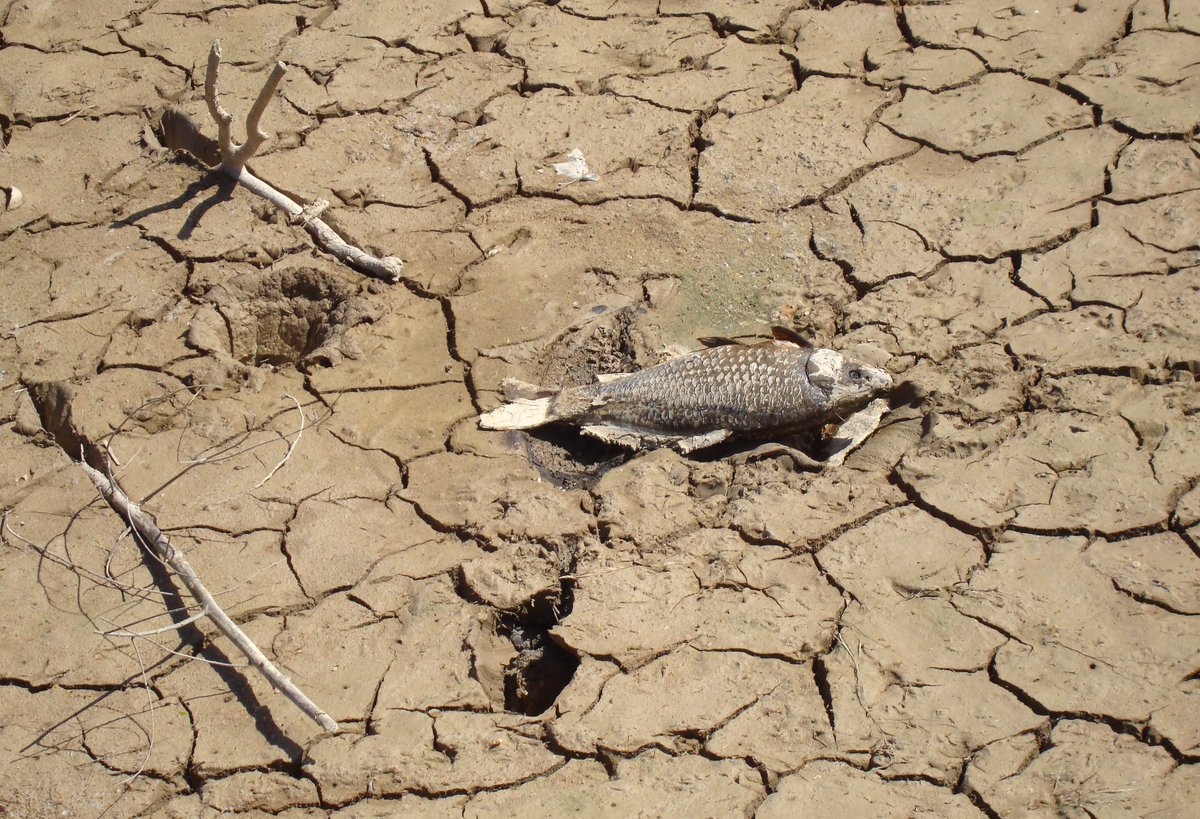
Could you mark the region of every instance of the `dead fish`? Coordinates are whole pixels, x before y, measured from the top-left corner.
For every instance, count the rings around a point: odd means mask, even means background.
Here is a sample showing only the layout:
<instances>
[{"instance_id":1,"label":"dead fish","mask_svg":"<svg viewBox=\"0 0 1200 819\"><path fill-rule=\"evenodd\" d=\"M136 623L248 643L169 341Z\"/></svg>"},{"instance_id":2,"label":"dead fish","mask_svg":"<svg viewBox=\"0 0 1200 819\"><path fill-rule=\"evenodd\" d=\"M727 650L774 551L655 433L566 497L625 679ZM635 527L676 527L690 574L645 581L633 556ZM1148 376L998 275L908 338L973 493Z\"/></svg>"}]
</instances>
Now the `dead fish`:
<instances>
[{"instance_id":1,"label":"dead fish","mask_svg":"<svg viewBox=\"0 0 1200 819\"><path fill-rule=\"evenodd\" d=\"M791 332L776 327L774 340L748 346L728 339L705 339L706 348L637 372L603 376L594 384L551 390L513 380L503 382L507 404L479 416L481 428L501 430L528 429L555 422L577 424L585 434L632 448L671 446L684 453L716 444L734 435L759 436L794 433L844 419L893 385L887 371L852 361L832 349L811 348L799 343Z\"/></svg>"}]
</instances>

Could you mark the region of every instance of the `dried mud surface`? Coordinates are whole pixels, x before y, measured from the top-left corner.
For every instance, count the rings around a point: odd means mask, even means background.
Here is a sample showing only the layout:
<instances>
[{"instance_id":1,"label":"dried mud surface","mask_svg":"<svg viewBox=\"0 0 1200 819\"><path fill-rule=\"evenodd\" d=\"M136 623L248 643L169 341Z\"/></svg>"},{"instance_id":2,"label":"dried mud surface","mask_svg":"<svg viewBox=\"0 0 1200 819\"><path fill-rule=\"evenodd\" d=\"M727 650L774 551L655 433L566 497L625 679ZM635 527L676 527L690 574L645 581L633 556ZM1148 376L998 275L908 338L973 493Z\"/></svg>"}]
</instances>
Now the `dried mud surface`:
<instances>
[{"instance_id":1,"label":"dried mud surface","mask_svg":"<svg viewBox=\"0 0 1200 819\"><path fill-rule=\"evenodd\" d=\"M21 188L25 206L0 213L0 505L6 512L0 571L0 812L9 817L60 815L490 816L495 815L1182 815L1200 800L1200 59L1199 6L1180 0L964 0L883 4L600 0L413 2L403 14L382 0L67 2L0 2L0 185ZM649 362L698 336L759 333L778 322L884 366L925 393L837 470L804 473L788 458L687 457L660 451L627 458L559 431L532 438L479 432L473 417L497 404L501 378L571 382ZM211 39L222 39L226 105L244 113L274 59L292 66L264 122L275 134L251 167L301 200L330 199L329 221L367 248L406 259L404 281L384 285L337 264L267 206L161 147L155 116L173 104L204 120L202 65ZM129 494L142 501L240 624L343 728L326 736L250 670L206 622L186 623L171 582L143 558L69 456L75 437L109 442ZM600 178L567 185L551 166L576 147Z\"/></svg>"}]
</instances>

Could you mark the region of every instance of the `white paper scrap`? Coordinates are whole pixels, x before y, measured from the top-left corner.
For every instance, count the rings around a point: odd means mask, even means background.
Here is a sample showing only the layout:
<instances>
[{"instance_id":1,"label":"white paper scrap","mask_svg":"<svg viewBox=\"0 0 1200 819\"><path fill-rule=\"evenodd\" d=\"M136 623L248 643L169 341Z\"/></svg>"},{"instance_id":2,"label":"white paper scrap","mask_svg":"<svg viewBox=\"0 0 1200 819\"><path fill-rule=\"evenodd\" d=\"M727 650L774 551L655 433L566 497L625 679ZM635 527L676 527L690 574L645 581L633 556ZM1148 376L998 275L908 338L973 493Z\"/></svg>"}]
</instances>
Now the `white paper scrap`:
<instances>
[{"instance_id":1,"label":"white paper scrap","mask_svg":"<svg viewBox=\"0 0 1200 819\"><path fill-rule=\"evenodd\" d=\"M581 181L597 181L599 176L591 172L585 159L580 149L574 148L566 156L566 161L552 164L557 174L568 177L568 181L562 184L560 188Z\"/></svg>"}]
</instances>

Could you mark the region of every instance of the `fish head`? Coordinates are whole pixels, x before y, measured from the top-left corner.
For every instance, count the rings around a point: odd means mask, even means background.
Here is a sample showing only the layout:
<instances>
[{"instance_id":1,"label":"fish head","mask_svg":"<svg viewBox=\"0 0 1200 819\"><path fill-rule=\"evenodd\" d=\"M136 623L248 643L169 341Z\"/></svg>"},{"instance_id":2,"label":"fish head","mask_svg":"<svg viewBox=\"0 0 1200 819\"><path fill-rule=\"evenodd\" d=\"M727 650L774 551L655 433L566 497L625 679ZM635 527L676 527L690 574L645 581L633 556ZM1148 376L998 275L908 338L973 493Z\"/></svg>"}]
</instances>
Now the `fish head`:
<instances>
[{"instance_id":1,"label":"fish head","mask_svg":"<svg viewBox=\"0 0 1200 819\"><path fill-rule=\"evenodd\" d=\"M806 365L806 372L809 382L828 396L831 410L835 411L863 404L872 397L891 388L893 384L892 376L884 370L848 359L840 353L830 349L817 349L811 354Z\"/></svg>"}]
</instances>

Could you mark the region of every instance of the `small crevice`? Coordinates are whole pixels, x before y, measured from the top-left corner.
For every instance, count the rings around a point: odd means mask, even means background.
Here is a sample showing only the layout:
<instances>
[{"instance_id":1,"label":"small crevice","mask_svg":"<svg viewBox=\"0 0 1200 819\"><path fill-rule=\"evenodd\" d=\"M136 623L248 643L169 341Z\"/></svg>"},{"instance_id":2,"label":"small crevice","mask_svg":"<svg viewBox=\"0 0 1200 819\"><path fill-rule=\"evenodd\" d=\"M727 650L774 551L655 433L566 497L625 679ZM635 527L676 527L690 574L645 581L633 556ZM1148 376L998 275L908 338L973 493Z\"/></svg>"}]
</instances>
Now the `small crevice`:
<instances>
[{"instance_id":1,"label":"small crevice","mask_svg":"<svg viewBox=\"0 0 1200 819\"><path fill-rule=\"evenodd\" d=\"M1001 815L987 803L979 792L971 789L962 792L975 807L989 819L1002 819Z\"/></svg>"},{"instance_id":2,"label":"small crevice","mask_svg":"<svg viewBox=\"0 0 1200 819\"><path fill-rule=\"evenodd\" d=\"M1000 634L1008 640L1029 648L1029 644L1016 635L1005 628L994 623L981 616L964 611L957 606L954 595L958 589L951 588L952 594L946 599L952 609L961 616L976 622L985 627ZM995 652L990 661L995 662ZM972 673L983 669L971 669ZM995 650L998 652L1001 645Z\"/></svg>"},{"instance_id":3,"label":"small crevice","mask_svg":"<svg viewBox=\"0 0 1200 819\"><path fill-rule=\"evenodd\" d=\"M704 137L703 130L707 117L698 114L693 124L694 134L691 145L692 153L690 165L691 193L688 205L689 209L694 208L700 189L700 159L704 150L713 144Z\"/></svg>"},{"instance_id":4,"label":"small crevice","mask_svg":"<svg viewBox=\"0 0 1200 819\"><path fill-rule=\"evenodd\" d=\"M824 659L824 655L819 655L813 658L813 670L814 682L820 695L831 731L836 739L837 733L835 712L829 675L829 670Z\"/></svg>"},{"instance_id":5,"label":"small crevice","mask_svg":"<svg viewBox=\"0 0 1200 819\"><path fill-rule=\"evenodd\" d=\"M1196 612L1182 611L1164 602L1124 587L1114 578L1109 578L1114 590L1141 604L1154 607L1173 615L1188 617L1200 617Z\"/></svg>"},{"instance_id":6,"label":"small crevice","mask_svg":"<svg viewBox=\"0 0 1200 819\"><path fill-rule=\"evenodd\" d=\"M820 249L816 239L815 233L810 233L808 245L810 251L816 258L836 265L840 271L844 280L855 292L855 302L861 301L874 287L855 276L853 264L843 259L825 255Z\"/></svg>"},{"instance_id":7,"label":"small crevice","mask_svg":"<svg viewBox=\"0 0 1200 819\"><path fill-rule=\"evenodd\" d=\"M913 149L876 162L872 162L854 169L812 198L803 200L785 209L793 210L821 202L842 192L869 173L879 168L895 164L911 157L920 151L923 146L916 141L905 137L907 141L913 143Z\"/></svg>"},{"instance_id":8,"label":"small crevice","mask_svg":"<svg viewBox=\"0 0 1200 819\"><path fill-rule=\"evenodd\" d=\"M699 203L694 200L685 210L708 213L719 218L738 223L747 224L760 224L762 220L725 211L715 204L705 203Z\"/></svg>"},{"instance_id":9,"label":"small crevice","mask_svg":"<svg viewBox=\"0 0 1200 819\"><path fill-rule=\"evenodd\" d=\"M1024 255L1021 251L1015 251L1010 255L1011 268L1009 274L1009 281L1013 286L1045 305L1046 311L1054 311L1054 306L1043 295L1024 282L1020 275L1023 263ZM1012 322L1011 326L1030 320L1033 315L1020 317ZM1041 315L1044 311L1037 311L1034 315Z\"/></svg>"},{"instance_id":10,"label":"small crevice","mask_svg":"<svg viewBox=\"0 0 1200 819\"><path fill-rule=\"evenodd\" d=\"M1158 522L1141 526L1131 527L1113 532L1097 530L1084 526L1040 527L1016 524L1009 524L1008 529L1015 532L1052 537L1064 537L1079 536L1089 538L1101 535L1110 540L1124 540L1148 535L1159 534L1169 530L1169 523L1166 519ZM1059 474L1071 474L1076 470L1070 470Z\"/></svg>"},{"instance_id":11,"label":"small crevice","mask_svg":"<svg viewBox=\"0 0 1200 819\"><path fill-rule=\"evenodd\" d=\"M909 483L894 469L888 477L890 483L900 489L911 503L918 508L954 529L975 539L993 543L999 535L999 530L992 527L976 527L958 519L926 501L915 487Z\"/></svg>"},{"instance_id":12,"label":"small crevice","mask_svg":"<svg viewBox=\"0 0 1200 819\"><path fill-rule=\"evenodd\" d=\"M905 0L900 0L892 5L897 28L901 36L909 48L914 49L927 44L915 35L907 18Z\"/></svg>"},{"instance_id":13,"label":"small crevice","mask_svg":"<svg viewBox=\"0 0 1200 819\"><path fill-rule=\"evenodd\" d=\"M470 198L456 188L450 181L446 179L429 149L422 146L421 148L432 182L444 188L453 196L462 203L464 209L464 219L470 215L475 208Z\"/></svg>"}]
</instances>

